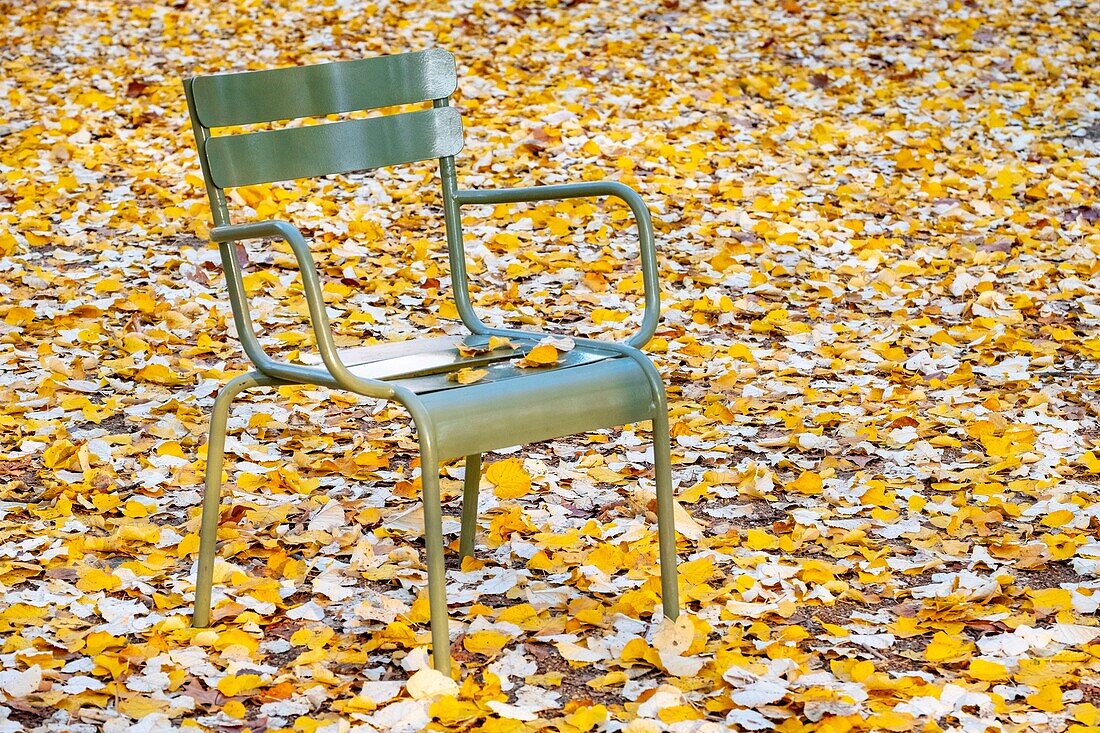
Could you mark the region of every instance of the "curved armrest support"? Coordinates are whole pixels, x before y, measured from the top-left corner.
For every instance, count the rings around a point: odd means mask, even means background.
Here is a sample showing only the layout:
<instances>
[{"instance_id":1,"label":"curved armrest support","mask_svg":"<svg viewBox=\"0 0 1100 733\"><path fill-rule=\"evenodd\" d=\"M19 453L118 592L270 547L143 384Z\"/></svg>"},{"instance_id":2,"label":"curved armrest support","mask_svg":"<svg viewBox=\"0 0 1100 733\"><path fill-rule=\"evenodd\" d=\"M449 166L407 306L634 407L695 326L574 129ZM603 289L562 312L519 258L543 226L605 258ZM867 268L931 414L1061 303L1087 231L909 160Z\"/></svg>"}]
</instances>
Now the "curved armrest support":
<instances>
[{"instance_id":1,"label":"curved armrest support","mask_svg":"<svg viewBox=\"0 0 1100 733\"><path fill-rule=\"evenodd\" d=\"M379 380L363 379L352 374L339 358L324 303L322 286L308 245L300 231L288 222L271 220L216 227L211 231L211 239L219 244L233 310L242 344L246 353L261 371L276 376L294 377L296 373L306 374L300 367L275 361L265 352L254 334L244 289L240 265L231 246L236 241L269 237L279 238L287 242L291 248L302 276L304 293L319 352L328 371L337 386L371 397L390 399L395 395L393 387Z\"/></svg>"},{"instance_id":2,"label":"curved armrest support","mask_svg":"<svg viewBox=\"0 0 1100 733\"><path fill-rule=\"evenodd\" d=\"M637 332L624 343L640 349L653 337L658 323L660 308L660 299L658 273L652 221L648 208L639 194L630 187L615 181L597 181L549 185L524 188L476 190L460 190L455 192L455 199L459 204L486 205L608 196L618 198L629 206L633 214L638 231L645 303L642 323Z\"/></svg>"}]
</instances>

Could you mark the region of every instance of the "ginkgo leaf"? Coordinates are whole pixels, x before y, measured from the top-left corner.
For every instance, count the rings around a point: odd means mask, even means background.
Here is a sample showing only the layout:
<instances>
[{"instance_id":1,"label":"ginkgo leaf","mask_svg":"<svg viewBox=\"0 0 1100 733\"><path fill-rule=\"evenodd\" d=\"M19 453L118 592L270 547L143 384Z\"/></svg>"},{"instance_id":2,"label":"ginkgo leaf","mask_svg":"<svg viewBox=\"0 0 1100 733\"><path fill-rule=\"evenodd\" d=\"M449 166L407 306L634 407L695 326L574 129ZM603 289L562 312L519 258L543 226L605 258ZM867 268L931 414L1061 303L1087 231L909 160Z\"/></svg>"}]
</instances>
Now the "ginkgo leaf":
<instances>
[{"instance_id":1,"label":"ginkgo leaf","mask_svg":"<svg viewBox=\"0 0 1100 733\"><path fill-rule=\"evenodd\" d=\"M0 670L0 695L4 696L9 700L16 700L25 697L38 690L43 680L41 667L36 664L24 670Z\"/></svg>"},{"instance_id":2,"label":"ginkgo leaf","mask_svg":"<svg viewBox=\"0 0 1100 733\"><path fill-rule=\"evenodd\" d=\"M463 647L469 651L487 656L496 656L509 642L511 637L496 631L484 630L467 634L463 640Z\"/></svg>"},{"instance_id":3,"label":"ginkgo leaf","mask_svg":"<svg viewBox=\"0 0 1100 733\"><path fill-rule=\"evenodd\" d=\"M452 679L444 675L434 668L425 666L415 672L406 683L406 688L410 696L416 700L430 700L445 695L454 695L458 693L459 685Z\"/></svg>"},{"instance_id":4,"label":"ginkgo leaf","mask_svg":"<svg viewBox=\"0 0 1100 733\"><path fill-rule=\"evenodd\" d=\"M262 678L256 674L242 674L225 677L218 681L217 686L218 691L230 698L231 697L243 694L247 694L261 686L262 682Z\"/></svg>"},{"instance_id":5,"label":"ginkgo leaf","mask_svg":"<svg viewBox=\"0 0 1100 733\"><path fill-rule=\"evenodd\" d=\"M560 354L558 350L552 345L545 343L540 343L528 351L523 358L515 362L516 366L523 368L537 368L551 366L558 362Z\"/></svg>"},{"instance_id":6,"label":"ginkgo leaf","mask_svg":"<svg viewBox=\"0 0 1100 733\"><path fill-rule=\"evenodd\" d=\"M695 636L695 628L688 614L681 614L675 622L663 617L661 623L653 638L653 646L657 651L661 662L667 672L675 676L690 677L698 673L705 661L700 658L686 656Z\"/></svg>"},{"instance_id":7,"label":"ginkgo leaf","mask_svg":"<svg viewBox=\"0 0 1100 733\"><path fill-rule=\"evenodd\" d=\"M464 368L448 374L448 380L457 382L464 385L478 382L488 375L488 370L482 369Z\"/></svg>"},{"instance_id":8,"label":"ginkgo leaf","mask_svg":"<svg viewBox=\"0 0 1100 733\"><path fill-rule=\"evenodd\" d=\"M340 503L335 501L330 501L312 514L308 523L307 529L313 531L332 531L345 525L345 515L342 507Z\"/></svg>"},{"instance_id":9,"label":"ginkgo leaf","mask_svg":"<svg viewBox=\"0 0 1100 733\"><path fill-rule=\"evenodd\" d=\"M485 476L494 486L494 492L499 499L513 499L521 497L530 493L532 486L532 477L526 470L521 460L514 458L511 458L489 464L485 471Z\"/></svg>"}]
</instances>

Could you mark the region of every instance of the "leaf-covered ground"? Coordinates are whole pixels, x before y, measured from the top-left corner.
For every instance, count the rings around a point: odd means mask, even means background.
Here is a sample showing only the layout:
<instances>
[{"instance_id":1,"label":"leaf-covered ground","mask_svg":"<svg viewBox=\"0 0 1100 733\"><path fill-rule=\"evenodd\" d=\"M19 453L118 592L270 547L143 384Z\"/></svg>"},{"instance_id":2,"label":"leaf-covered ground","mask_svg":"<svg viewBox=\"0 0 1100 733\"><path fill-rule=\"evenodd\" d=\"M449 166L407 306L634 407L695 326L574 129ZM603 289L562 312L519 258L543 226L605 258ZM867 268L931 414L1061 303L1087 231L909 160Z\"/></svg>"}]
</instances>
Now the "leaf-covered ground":
<instances>
[{"instance_id":1,"label":"leaf-covered ground","mask_svg":"<svg viewBox=\"0 0 1100 733\"><path fill-rule=\"evenodd\" d=\"M1100 205L1100 18L1092 2L562 2L493 9L494 3L182 1L160 5L84 1L5 3L0 19L0 628L0 730L158 731L186 725L221 731L654 730L1100 730L1100 412ZM179 80L191 74L352 58L442 45L457 55L467 144L457 167L464 187L616 178L641 189L655 211L664 283L663 325L650 350L670 384L681 523L682 622L660 625L647 425L575 437L486 457L477 562L448 565L456 684L422 672L428 633L414 433L399 408L308 387L249 395L233 413L213 629L188 627L207 416L218 385L247 366L233 332ZM342 345L455 330L433 167L425 165L305 185L242 189L231 197L239 220L286 217L311 235ZM622 338L639 323L633 235L624 208L577 203L469 210L467 238L478 303L499 324L556 323L565 331ZM285 248L253 244L243 251L264 343L294 359L309 353L300 288ZM445 529L456 547L462 465L447 467Z\"/></svg>"}]
</instances>

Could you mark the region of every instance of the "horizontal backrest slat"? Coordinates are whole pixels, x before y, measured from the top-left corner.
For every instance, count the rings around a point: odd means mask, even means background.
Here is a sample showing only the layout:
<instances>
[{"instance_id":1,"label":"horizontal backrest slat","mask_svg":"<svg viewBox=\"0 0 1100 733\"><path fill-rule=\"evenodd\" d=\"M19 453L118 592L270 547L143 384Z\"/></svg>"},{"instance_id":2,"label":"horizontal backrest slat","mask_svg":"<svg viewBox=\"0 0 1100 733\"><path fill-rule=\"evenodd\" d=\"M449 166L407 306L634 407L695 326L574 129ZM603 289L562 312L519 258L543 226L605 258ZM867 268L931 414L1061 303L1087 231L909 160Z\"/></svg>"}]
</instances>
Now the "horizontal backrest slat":
<instances>
[{"instance_id":1,"label":"horizontal backrest slat","mask_svg":"<svg viewBox=\"0 0 1100 733\"><path fill-rule=\"evenodd\" d=\"M453 107L439 107L408 113L246 134L212 137L205 144L211 179L220 188L225 188L364 170L454 155L460 151L463 143L461 118Z\"/></svg>"},{"instance_id":2,"label":"horizontal backrest slat","mask_svg":"<svg viewBox=\"0 0 1100 733\"><path fill-rule=\"evenodd\" d=\"M447 97L455 91L457 83L455 60L449 52L441 49L430 49L424 51L357 60L269 70L195 77L193 86L196 113L201 124L208 128L252 124L305 117L314 117L428 101Z\"/></svg>"}]
</instances>

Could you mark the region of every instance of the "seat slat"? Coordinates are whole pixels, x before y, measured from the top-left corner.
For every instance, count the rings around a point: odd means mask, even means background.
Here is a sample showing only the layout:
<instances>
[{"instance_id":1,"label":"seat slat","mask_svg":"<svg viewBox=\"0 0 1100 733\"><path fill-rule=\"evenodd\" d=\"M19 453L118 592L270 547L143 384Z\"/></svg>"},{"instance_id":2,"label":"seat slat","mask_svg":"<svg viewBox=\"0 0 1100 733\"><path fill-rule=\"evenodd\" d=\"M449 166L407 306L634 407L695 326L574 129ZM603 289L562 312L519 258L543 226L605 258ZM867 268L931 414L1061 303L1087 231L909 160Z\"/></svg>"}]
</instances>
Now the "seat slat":
<instances>
[{"instance_id":1,"label":"seat slat","mask_svg":"<svg viewBox=\"0 0 1100 733\"><path fill-rule=\"evenodd\" d=\"M471 385L461 389L446 389L422 394L421 399L433 423L439 460L447 460L512 445L520 445L578 433L652 419L654 406L644 371L630 358L607 358L597 362L552 370L525 377Z\"/></svg>"},{"instance_id":2,"label":"seat slat","mask_svg":"<svg viewBox=\"0 0 1100 733\"><path fill-rule=\"evenodd\" d=\"M200 122L207 127L243 125L348 112L422 102L446 97L455 91L457 84L455 58L441 48L418 52L307 66L196 77L193 84L196 111Z\"/></svg>"},{"instance_id":3,"label":"seat slat","mask_svg":"<svg viewBox=\"0 0 1100 733\"><path fill-rule=\"evenodd\" d=\"M453 107L442 107L396 115L212 138L205 143L211 178L217 187L224 188L365 170L454 155L462 149L463 141L460 115Z\"/></svg>"},{"instance_id":4,"label":"seat slat","mask_svg":"<svg viewBox=\"0 0 1100 733\"><path fill-rule=\"evenodd\" d=\"M340 360L349 367L383 360L420 354L454 350L462 340L463 336L449 335L444 336L421 338L395 342L386 342L339 350ZM320 355L310 355L306 363L321 364Z\"/></svg>"},{"instance_id":5,"label":"seat slat","mask_svg":"<svg viewBox=\"0 0 1100 733\"><path fill-rule=\"evenodd\" d=\"M475 384L481 385L525 378L540 378L559 370L577 367L613 358L613 355L576 349L562 355L558 364L548 368L519 368L512 361L519 354L505 352L503 357L495 357L490 361L456 364L449 370L436 373L424 373L386 379L396 382L418 394L426 394L468 386L449 379L449 373L457 368L466 368L485 369L488 373Z\"/></svg>"},{"instance_id":6,"label":"seat slat","mask_svg":"<svg viewBox=\"0 0 1100 733\"><path fill-rule=\"evenodd\" d=\"M536 344L537 338L514 338L515 349L502 348L469 356L461 356L458 347L462 342L488 343L488 336L443 336L399 342L376 344L338 351L341 360L357 377L397 382L418 394L423 394L466 386L450 379L450 374L464 368L484 369L488 372L477 384L503 381L517 378L543 376L557 370L589 364L615 357L615 353L580 346L561 355L558 364L547 368L520 368L513 363ZM307 354L303 362L315 366L323 364L318 354Z\"/></svg>"}]
</instances>

